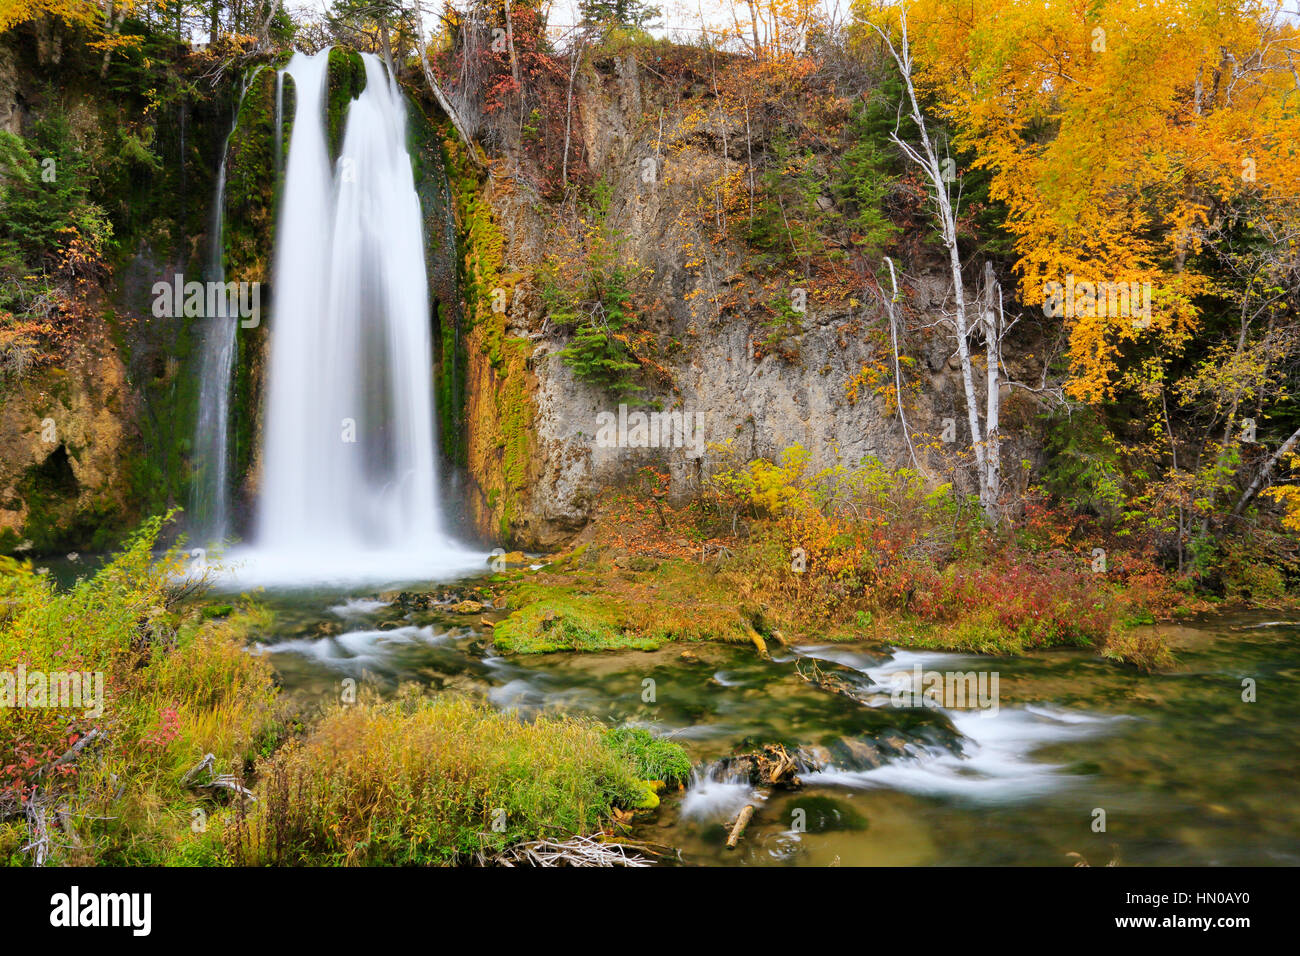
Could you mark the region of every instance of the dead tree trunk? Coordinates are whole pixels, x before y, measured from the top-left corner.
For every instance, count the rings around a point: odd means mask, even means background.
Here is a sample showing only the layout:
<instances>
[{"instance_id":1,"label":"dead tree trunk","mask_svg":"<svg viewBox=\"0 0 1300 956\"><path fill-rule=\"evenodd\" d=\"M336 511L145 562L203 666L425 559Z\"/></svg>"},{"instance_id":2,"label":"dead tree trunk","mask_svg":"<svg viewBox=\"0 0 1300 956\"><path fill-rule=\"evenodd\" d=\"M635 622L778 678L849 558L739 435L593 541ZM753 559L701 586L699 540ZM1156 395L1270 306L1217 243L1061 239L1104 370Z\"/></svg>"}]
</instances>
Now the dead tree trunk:
<instances>
[{"instance_id":1,"label":"dead tree trunk","mask_svg":"<svg viewBox=\"0 0 1300 956\"><path fill-rule=\"evenodd\" d=\"M985 443L975 385L969 340L972 329L968 317L953 198L949 188L951 176L948 170L950 162L941 163L914 88L906 9L901 7L901 48L896 48L890 37L879 27L875 28L898 67L904 86L905 97L904 106L918 131L920 142L919 149L903 139L897 125L889 137L907 158L921 169L929 185L941 237L947 251L955 302L955 312L952 321L975 460L982 508L989 523L996 524L999 519L999 503L994 494L998 489L997 447Z\"/></svg>"},{"instance_id":2,"label":"dead tree trunk","mask_svg":"<svg viewBox=\"0 0 1300 956\"><path fill-rule=\"evenodd\" d=\"M1276 464L1292 450L1300 439L1300 429L1298 429L1268 458L1257 474L1255 478L1247 488L1234 507L1232 512L1233 516L1239 516L1251 499L1261 490Z\"/></svg>"}]
</instances>

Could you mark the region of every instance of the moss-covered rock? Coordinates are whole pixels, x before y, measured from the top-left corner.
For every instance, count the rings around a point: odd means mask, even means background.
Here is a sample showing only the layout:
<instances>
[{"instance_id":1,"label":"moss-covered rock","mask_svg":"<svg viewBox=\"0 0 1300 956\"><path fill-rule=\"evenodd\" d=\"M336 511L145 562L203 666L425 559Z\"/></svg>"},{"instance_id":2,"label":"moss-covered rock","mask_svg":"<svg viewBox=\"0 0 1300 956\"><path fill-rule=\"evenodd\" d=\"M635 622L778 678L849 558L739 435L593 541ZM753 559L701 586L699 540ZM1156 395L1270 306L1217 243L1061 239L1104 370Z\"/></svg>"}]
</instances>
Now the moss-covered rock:
<instances>
[{"instance_id":1,"label":"moss-covered rock","mask_svg":"<svg viewBox=\"0 0 1300 956\"><path fill-rule=\"evenodd\" d=\"M547 653L561 651L653 650L673 641L712 641L753 644L760 654L767 654L763 639L754 626L760 615L740 605L724 581L693 562L677 559L662 562L653 572L641 573L626 572L609 563L587 562L582 569L557 573L541 572L534 577L503 584L511 614L493 628L493 642L499 650L517 653Z\"/></svg>"}]
</instances>

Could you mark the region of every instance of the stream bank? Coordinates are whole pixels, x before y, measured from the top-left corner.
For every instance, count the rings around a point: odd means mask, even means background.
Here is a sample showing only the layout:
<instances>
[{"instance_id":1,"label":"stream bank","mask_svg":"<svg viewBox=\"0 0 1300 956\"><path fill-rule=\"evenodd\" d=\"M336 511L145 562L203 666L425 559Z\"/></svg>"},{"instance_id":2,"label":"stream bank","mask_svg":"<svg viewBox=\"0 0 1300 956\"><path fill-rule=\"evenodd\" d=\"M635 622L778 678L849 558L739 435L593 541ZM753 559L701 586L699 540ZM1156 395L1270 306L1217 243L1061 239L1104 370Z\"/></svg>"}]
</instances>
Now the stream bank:
<instances>
[{"instance_id":1,"label":"stream bank","mask_svg":"<svg viewBox=\"0 0 1300 956\"><path fill-rule=\"evenodd\" d=\"M471 580L441 591L413 610L411 590L389 594L282 594L272 598L275 626L257 640L289 694L320 701L337 695L341 680L351 678L390 694L410 680L434 693L467 693L526 720L575 715L611 726L632 726L683 745L695 765L686 787L665 789L651 818L638 817L635 838L671 845L685 864L750 865L994 864L1249 865L1300 862L1300 795L1289 771L1300 751L1288 731L1288 698L1298 678L1297 623L1271 622L1261 612L1227 612L1157 627L1177 656L1176 665L1147 675L1083 649L1052 649L1010 657L905 650L872 640L776 647L764 658L752 644L684 641L587 653L502 653L482 612L456 612L463 601L486 598L490 583ZM996 707L898 706L898 687L918 673L998 675ZM733 758L761 750L778 744L797 757L799 786L758 787ZM757 811L735 850L724 845L737 815L748 804ZM813 670L836 677L847 694L808 678ZM1247 677L1260 690L1253 702L1242 700Z\"/></svg>"}]
</instances>

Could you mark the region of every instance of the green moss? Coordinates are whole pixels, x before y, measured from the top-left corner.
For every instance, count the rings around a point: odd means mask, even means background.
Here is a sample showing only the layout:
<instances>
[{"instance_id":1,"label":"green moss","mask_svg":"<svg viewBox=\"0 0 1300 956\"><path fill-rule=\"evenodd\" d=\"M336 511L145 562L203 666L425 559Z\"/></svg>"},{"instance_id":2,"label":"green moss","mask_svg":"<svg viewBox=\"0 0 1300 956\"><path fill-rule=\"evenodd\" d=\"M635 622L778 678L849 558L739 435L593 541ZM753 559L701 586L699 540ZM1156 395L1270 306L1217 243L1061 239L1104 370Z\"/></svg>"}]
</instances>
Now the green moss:
<instances>
[{"instance_id":1,"label":"green moss","mask_svg":"<svg viewBox=\"0 0 1300 956\"><path fill-rule=\"evenodd\" d=\"M468 462L465 420L468 374L468 357L463 325L465 311L458 260L456 219L451 184L446 172L442 127L428 119L414 98L407 129L408 149L412 159L416 190L420 200L424 226L426 271L430 290L430 300L434 303L435 393L440 449L444 462L455 469L464 469Z\"/></svg>"},{"instance_id":2,"label":"green moss","mask_svg":"<svg viewBox=\"0 0 1300 956\"><path fill-rule=\"evenodd\" d=\"M503 542L511 543L528 491L535 411L527 373L532 347L530 340L507 337L507 315L517 286L525 277L525 272L504 270L505 242L478 171L471 163L462 143L448 132L443 139L446 168L457 214L457 234L466 320L473 344L490 368L490 413L469 425L483 443L491 446L486 461L473 462L481 471L475 475L487 502L493 529Z\"/></svg>"},{"instance_id":3,"label":"green moss","mask_svg":"<svg viewBox=\"0 0 1300 956\"><path fill-rule=\"evenodd\" d=\"M465 296L471 325L483 328L483 351L495 369L500 368L504 360L502 349L505 337L506 315L517 285L526 276L522 271L505 272L503 261L505 239L496 221L494 211L483 191L483 184L460 141L450 136L443 141L458 215L464 270Z\"/></svg>"},{"instance_id":4,"label":"green moss","mask_svg":"<svg viewBox=\"0 0 1300 956\"><path fill-rule=\"evenodd\" d=\"M528 489L529 449L534 412L533 404L525 380L526 360L533 347L529 341L522 339L509 339L506 344L507 361L495 393L497 419L500 425L501 477L504 486L501 501L500 528L502 541L510 540L510 532L520 498Z\"/></svg>"},{"instance_id":5,"label":"green moss","mask_svg":"<svg viewBox=\"0 0 1300 956\"><path fill-rule=\"evenodd\" d=\"M328 66L327 121L328 144L332 158L337 158L341 147L348 105L364 90L366 83L365 66L360 54L355 51L336 46L330 49Z\"/></svg>"},{"instance_id":6,"label":"green moss","mask_svg":"<svg viewBox=\"0 0 1300 956\"><path fill-rule=\"evenodd\" d=\"M627 631L619 614L602 600L599 595L580 595L557 591L528 603L496 626L493 633L494 644L503 651L522 653L547 653L559 651L601 651L625 649L655 650L665 642L663 636L642 636Z\"/></svg>"},{"instance_id":7,"label":"green moss","mask_svg":"<svg viewBox=\"0 0 1300 956\"><path fill-rule=\"evenodd\" d=\"M467 389L466 351L463 337L459 334L458 307L439 302L436 309L437 322L436 397L440 445L443 456L453 466L463 468L467 463L467 446L464 418Z\"/></svg>"},{"instance_id":8,"label":"green moss","mask_svg":"<svg viewBox=\"0 0 1300 956\"><path fill-rule=\"evenodd\" d=\"M635 810L653 810L659 808L660 800L656 791L650 781L637 781L635 785L638 794L630 803L631 808Z\"/></svg>"},{"instance_id":9,"label":"green moss","mask_svg":"<svg viewBox=\"0 0 1300 956\"><path fill-rule=\"evenodd\" d=\"M189 499L193 432L198 410L200 378L197 372L197 345L203 330L196 323L150 317L142 322L120 320L116 313L106 316L106 321L128 370L128 374L141 401L143 414L136 416L137 437L129 441L122 466L124 490L133 514L118 516L127 523L143 514L159 513Z\"/></svg>"},{"instance_id":10,"label":"green moss","mask_svg":"<svg viewBox=\"0 0 1300 956\"><path fill-rule=\"evenodd\" d=\"M267 68L260 71L245 94L229 140L227 153L222 257L227 279L235 281L266 281L269 271L268 255L272 245L275 212L279 188L276 172L275 143L275 102L276 70Z\"/></svg>"},{"instance_id":11,"label":"green moss","mask_svg":"<svg viewBox=\"0 0 1300 956\"><path fill-rule=\"evenodd\" d=\"M731 643L752 643L765 654L764 640L755 628L761 617L755 610L741 607L723 581L689 560L665 560L652 572L635 574L610 565L586 564L579 572L560 574L541 574L507 587L507 602L514 612L494 627L493 642L501 651L519 653L545 653L559 651L653 650L673 641L719 641Z\"/></svg>"}]
</instances>

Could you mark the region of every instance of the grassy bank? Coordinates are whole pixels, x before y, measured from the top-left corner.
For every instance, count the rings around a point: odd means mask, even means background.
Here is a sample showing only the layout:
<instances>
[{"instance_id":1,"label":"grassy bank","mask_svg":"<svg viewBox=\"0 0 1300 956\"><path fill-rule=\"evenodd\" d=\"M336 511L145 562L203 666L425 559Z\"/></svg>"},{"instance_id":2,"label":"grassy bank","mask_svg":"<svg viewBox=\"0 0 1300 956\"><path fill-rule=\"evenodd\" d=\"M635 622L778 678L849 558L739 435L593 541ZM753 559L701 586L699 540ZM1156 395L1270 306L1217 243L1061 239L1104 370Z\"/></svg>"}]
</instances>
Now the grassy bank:
<instances>
[{"instance_id":1,"label":"grassy bank","mask_svg":"<svg viewBox=\"0 0 1300 956\"><path fill-rule=\"evenodd\" d=\"M639 776L637 767L603 730L587 722L559 719L527 723L462 699L430 699L408 694L393 701L342 707L328 714L304 740L292 742L258 765L262 799L249 811L236 814L226 827L225 844L231 860L240 864L344 864L393 865L449 864L490 860L494 854L520 841L601 831L616 808L652 804L653 794Z\"/></svg>"},{"instance_id":2,"label":"grassy bank","mask_svg":"<svg viewBox=\"0 0 1300 956\"><path fill-rule=\"evenodd\" d=\"M249 633L265 629L265 612L256 607L205 606L194 588L177 585L180 556L156 557L152 548L163 522L155 518L134 535L127 549L96 574L63 591L29 566L7 561L0 570L0 681L7 675L9 697L0 708L0 862L11 864L151 865L460 863L486 859L521 840L600 832L626 812L658 803L649 780L681 780L686 754L676 745L575 720L543 718L529 724L469 700L407 692L390 701L364 701L311 715L296 712L279 694L268 657L247 652ZM16 704L16 676L74 673L102 676L102 693L68 706L51 693Z\"/></svg>"},{"instance_id":3,"label":"grassy bank","mask_svg":"<svg viewBox=\"0 0 1300 956\"><path fill-rule=\"evenodd\" d=\"M1149 669L1172 663L1166 647L1141 626L1190 614L1220 602L1294 603L1282 582L1244 543L1213 577L1168 568L1157 548L1128 529L1058 507L1046 496L1027 493L997 529L986 525L978 505L948 485L935 483L908 469L890 470L873 459L811 473L806 452L793 447L779 461L736 462L726 446L712 449L717 466L694 499L673 506L665 495L665 476L646 471L640 486L606 494L600 516L573 550L555 557L538 572L512 571L496 576L494 585L512 612L494 627L494 641L501 650L524 653L658 647L669 641L752 641L762 652L773 643L868 639L899 646L1010 655L1055 646L1091 647L1110 659Z\"/></svg>"}]
</instances>

